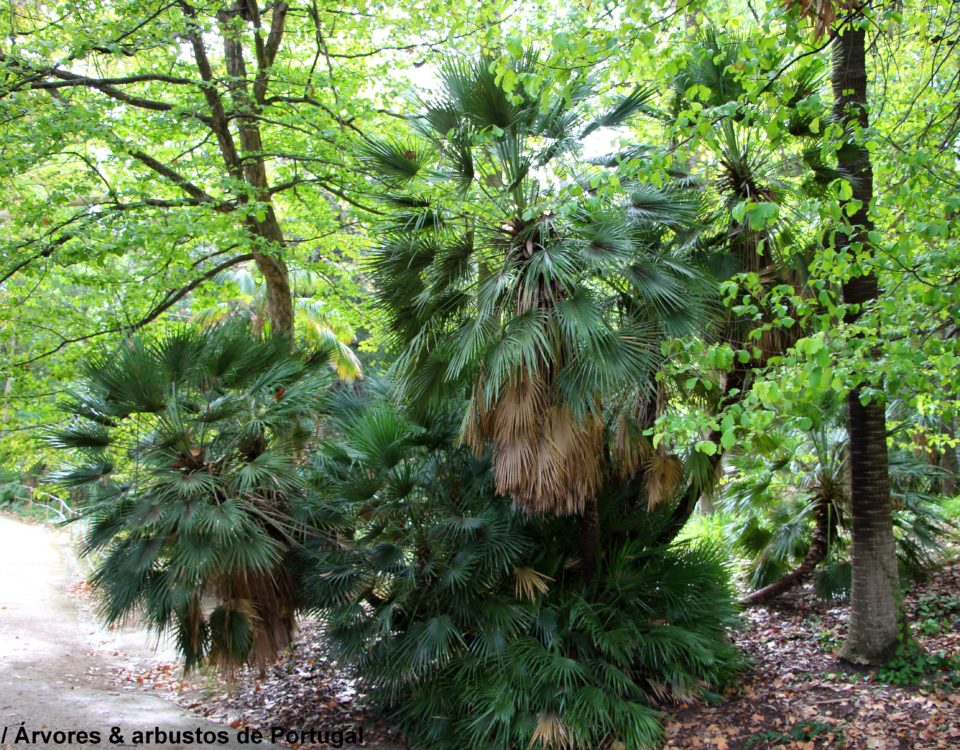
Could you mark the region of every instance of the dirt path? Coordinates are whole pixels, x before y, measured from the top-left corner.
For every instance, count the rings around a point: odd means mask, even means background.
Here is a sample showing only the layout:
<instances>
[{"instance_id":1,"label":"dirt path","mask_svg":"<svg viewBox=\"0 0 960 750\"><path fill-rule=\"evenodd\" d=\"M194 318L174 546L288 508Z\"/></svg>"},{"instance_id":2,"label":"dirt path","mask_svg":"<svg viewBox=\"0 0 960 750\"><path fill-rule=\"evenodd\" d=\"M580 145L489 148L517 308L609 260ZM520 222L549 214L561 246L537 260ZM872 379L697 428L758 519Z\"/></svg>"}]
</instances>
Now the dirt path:
<instances>
[{"instance_id":1,"label":"dirt path","mask_svg":"<svg viewBox=\"0 0 960 750\"><path fill-rule=\"evenodd\" d=\"M81 611L66 589L77 579L61 537L51 529L25 523L0 515L0 732L7 731L0 739L1 748L46 747L71 748L98 746L91 736L66 738L53 736L28 744L16 741L21 724L28 732L100 732L99 747L132 747L155 748L238 747L235 729L213 723L159 697L140 692L118 690L105 676L112 664L96 645L115 641L127 657L138 655L130 652L139 650L141 658L150 658L150 642L145 632L124 633L120 643L113 634L100 631ZM134 732L157 728L167 733L212 733L197 740L185 737L175 741L135 743ZM111 727L120 727L122 742L110 742ZM276 747L265 742L259 747Z\"/></svg>"}]
</instances>

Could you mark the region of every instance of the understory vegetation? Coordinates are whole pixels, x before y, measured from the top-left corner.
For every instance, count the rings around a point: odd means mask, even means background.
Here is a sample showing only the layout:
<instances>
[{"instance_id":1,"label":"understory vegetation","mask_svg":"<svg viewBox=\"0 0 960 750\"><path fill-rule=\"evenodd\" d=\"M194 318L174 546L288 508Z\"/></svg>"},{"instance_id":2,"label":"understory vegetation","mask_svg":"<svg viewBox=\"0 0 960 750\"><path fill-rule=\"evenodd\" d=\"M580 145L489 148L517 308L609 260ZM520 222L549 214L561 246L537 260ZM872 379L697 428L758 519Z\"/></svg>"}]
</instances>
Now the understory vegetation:
<instances>
[{"instance_id":1,"label":"understory vegetation","mask_svg":"<svg viewBox=\"0 0 960 750\"><path fill-rule=\"evenodd\" d=\"M77 524L102 619L111 625L141 617L155 632L174 634L184 670L265 671L288 653L301 620L318 623L325 656L356 680L372 719L414 748L637 750L673 742L663 725L674 712L721 702L755 679L769 654L742 642L759 606L785 600L847 614L845 632L822 631L817 648L887 684L946 694L958 686L956 657L922 645L958 623L954 598L904 600L954 556L958 530L959 242L960 30L954 5L839 2L560 3L549 11L515 2L306 3L69 1L61 8L13 3L0 10L7 36L0 43L0 172L7 182L0 214L0 508ZM839 736L809 718L753 735L746 745Z\"/></svg>"},{"instance_id":2,"label":"understory vegetation","mask_svg":"<svg viewBox=\"0 0 960 750\"><path fill-rule=\"evenodd\" d=\"M707 545L684 544L668 550L654 546L661 520L641 512L619 519L624 496L616 491L598 497L600 568L591 574L583 568L577 524L570 519L533 520L525 517L496 495L489 459L453 445L456 414L434 415L418 425L387 399L342 401L333 420L339 429L317 465L319 479L351 526L340 532L357 542L346 548L328 547L309 565L304 583L325 623L335 658L354 665L374 702L416 746L457 748L465 741L502 749L530 743L594 747L617 737L631 746L648 746L660 739L658 703L694 697L727 684L738 668L737 658L724 633L736 621L734 602L723 558Z\"/></svg>"}]
</instances>

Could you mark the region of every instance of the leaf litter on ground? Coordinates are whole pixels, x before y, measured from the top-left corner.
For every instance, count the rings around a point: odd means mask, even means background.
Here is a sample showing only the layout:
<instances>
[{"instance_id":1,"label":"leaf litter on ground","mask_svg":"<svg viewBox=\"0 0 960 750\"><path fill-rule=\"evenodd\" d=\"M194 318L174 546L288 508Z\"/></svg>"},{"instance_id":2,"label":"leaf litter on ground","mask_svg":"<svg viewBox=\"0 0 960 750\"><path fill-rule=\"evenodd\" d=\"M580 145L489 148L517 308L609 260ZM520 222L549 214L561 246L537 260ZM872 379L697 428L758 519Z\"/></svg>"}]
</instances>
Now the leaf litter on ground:
<instances>
[{"instance_id":1,"label":"leaf litter on ground","mask_svg":"<svg viewBox=\"0 0 960 750\"><path fill-rule=\"evenodd\" d=\"M822 748L878 750L935 750L960 748L960 672L919 675L916 684L889 684L890 670L856 669L838 658L845 634L848 609L845 604L823 602L809 586L790 593L766 607L755 607L744 612L744 627L735 634L736 641L752 664L738 686L728 691L717 706L704 703L668 708L666 750L705 748L720 750L818 750ZM941 655L940 661L952 660L954 670L960 657L960 564L953 563L932 574L928 580L916 584L903 602L915 638L925 655ZM914 675L901 669L895 676L898 683Z\"/></svg>"},{"instance_id":2,"label":"leaf litter on ground","mask_svg":"<svg viewBox=\"0 0 960 750\"><path fill-rule=\"evenodd\" d=\"M736 687L729 689L717 704L703 702L661 707L667 715L665 750L695 749L726 750L948 750L960 747L960 673L934 675L915 684L888 684L884 672L854 668L839 659L848 611L846 604L823 602L809 586L791 592L768 606L751 608L743 614L743 627L732 635L751 664ZM293 644L264 672L247 668L228 681L207 672L186 676L174 662L118 666L113 677L129 689L157 691L204 716L237 728L248 727L268 732L272 726L337 730L364 725L364 746L378 750L399 750L404 744L374 722L354 679L326 657L321 623L305 619ZM916 639L925 653L960 659L960 563L952 563L916 585L903 602ZM328 747L305 744L294 747Z\"/></svg>"}]
</instances>

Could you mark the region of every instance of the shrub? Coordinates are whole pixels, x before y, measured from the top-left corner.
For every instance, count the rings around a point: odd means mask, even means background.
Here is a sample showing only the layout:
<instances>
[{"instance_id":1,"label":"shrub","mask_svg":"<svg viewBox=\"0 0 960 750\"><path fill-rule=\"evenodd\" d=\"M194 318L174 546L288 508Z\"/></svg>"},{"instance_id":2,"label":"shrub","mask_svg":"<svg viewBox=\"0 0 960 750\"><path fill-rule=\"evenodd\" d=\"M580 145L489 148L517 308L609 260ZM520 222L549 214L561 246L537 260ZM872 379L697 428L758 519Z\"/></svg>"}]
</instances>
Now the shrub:
<instances>
[{"instance_id":1,"label":"shrub","mask_svg":"<svg viewBox=\"0 0 960 750\"><path fill-rule=\"evenodd\" d=\"M342 527L342 544L318 549L303 582L329 624L328 633L337 658L355 666L375 706L403 733L413 747L506 749L539 745L552 748L649 747L661 740L659 703L699 695L725 682L738 662L724 632L734 620L734 608L723 563L711 548L689 545L668 549L648 547L659 526L639 516L630 521L645 530L629 533L607 513L623 504L612 490L600 496L603 558L593 577L585 581L578 563L577 519L532 520L512 510L508 499L495 497L488 462L452 445L453 415L438 415L417 425L386 398L342 400L340 433L326 445L316 470L332 509L348 507L359 520L356 528Z\"/></svg>"},{"instance_id":2,"label":"shrub","mask_svg":"<svg viewBox=\"0 0 960 750\"><path fill-rule=\"evenodd\" d=\"M237 323L210 330L183 330L156 341L134 337L115 350L103 352L86 363L82 379L63 407L74 419L49 437L54 446L71 451L78 460L56 476L62 485L84 491L86 498L78 513L87 526L83 553L98 553L93 581L106 622L115 622L137 612L157 631L174 628L187 668L209 657L222 667L270 659L290 638L297 598L284 560L305 533L297 519L312 503L301 466L331 380L326 351L309 356L293 355L289 339L259 340L244 324Z\"/></svg>"}]
</instances>

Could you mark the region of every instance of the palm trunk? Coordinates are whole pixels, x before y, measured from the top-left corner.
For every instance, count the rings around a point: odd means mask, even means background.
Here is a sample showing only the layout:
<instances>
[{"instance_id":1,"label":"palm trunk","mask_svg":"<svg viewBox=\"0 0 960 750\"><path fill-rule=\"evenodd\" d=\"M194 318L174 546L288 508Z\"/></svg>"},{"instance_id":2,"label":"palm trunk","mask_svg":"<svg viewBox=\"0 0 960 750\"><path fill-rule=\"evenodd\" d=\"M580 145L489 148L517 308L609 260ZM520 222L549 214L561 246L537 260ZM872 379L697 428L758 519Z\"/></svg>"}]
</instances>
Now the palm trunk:
<instances>
[{"instance_id":1,"label":"palm trunk","mask_svg":"<svg viewBox=\"0 0 960 750\"><path fill-rule=\"evenodd\" d=\"M861 401L861 389L855 388L847 397L850 451L852 546L852 585L849 630L842 657L855 663L876 664L888 659L895 649L899 632L898 602L899 588L888 474L887 436L884 405L875 399L865 406ZM835 119L854 131L867 128L867 86L864 30L847 23L839 32L835 47L832 74ZM850 252L852 243L862 243L867 248L867 233L874 229L868 210L872 197L873 178L869 153L857 140L863 136L855 132L838 153L838 166L849 175L855 199L862 205L850 219L854 229L849 235L839 235L837 250ZM844 303L861 306L878 297L878 284L875 274L869 272L852 278L843 285ZM853 323L861 315L859 306L846 320Z\"/></svg>"},{"instance_id":2,"label":"palm trunk","mask_svg":"<svg viewBox=\"0 0 960 750\"><path fill-rule=\"evenodd\" d=\"M598 561L600 542L600 530L597 500L593 497L587 500L585 506L583 514L578 518L579 532L579 541L581 556L581 584L585 587L592 581L596 571Z\"/></svg>"}]
</instances>

